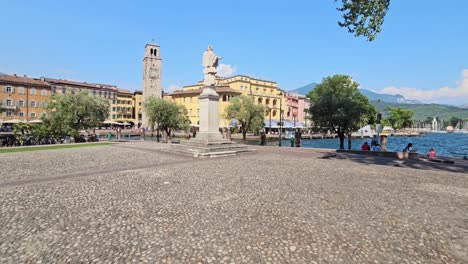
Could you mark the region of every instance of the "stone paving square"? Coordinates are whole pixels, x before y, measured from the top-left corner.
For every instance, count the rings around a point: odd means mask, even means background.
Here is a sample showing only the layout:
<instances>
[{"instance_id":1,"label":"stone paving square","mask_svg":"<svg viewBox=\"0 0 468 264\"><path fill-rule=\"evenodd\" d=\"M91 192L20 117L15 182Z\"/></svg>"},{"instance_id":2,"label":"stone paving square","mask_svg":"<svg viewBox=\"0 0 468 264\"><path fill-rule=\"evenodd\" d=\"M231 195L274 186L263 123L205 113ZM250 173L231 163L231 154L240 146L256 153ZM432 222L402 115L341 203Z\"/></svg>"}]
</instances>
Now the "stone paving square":
<instances>
[{"instance_id":1,"label":"stone paving square","mask_svg":"<svg viewBox=\"0 0 468 264\"><path fill-rule=\"evenodd\" d=\"M0 154L2 168L0 172L0 263L468 263L468 185L467 174L363 164L349 160L321 159L322 153L315 150L280 150L276 148L259 148L257 153L225 158L201 159L167 153L163 144L141 142L104 146L5 154Z\"/></svg>"}]
</instances>

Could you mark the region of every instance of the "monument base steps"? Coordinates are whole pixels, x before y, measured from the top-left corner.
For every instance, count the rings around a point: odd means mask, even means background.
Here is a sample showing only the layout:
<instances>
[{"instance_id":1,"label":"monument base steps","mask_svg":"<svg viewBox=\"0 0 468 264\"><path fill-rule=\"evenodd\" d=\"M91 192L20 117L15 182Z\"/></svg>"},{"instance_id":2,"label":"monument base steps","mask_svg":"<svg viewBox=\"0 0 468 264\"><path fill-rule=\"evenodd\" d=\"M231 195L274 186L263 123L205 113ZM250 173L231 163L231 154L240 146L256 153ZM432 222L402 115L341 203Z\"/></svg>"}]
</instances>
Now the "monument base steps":
<instances>
[{"instance_id":1,"label":"monument base steps","mask_svg":"<svg viewBox=\"0 0 468 264\"><path fill-rule=\"evenodd\" d=\"M248 148L248 146L227 141L206 142L194 139L192 140L181 141L180 144L171 144L170 150L175 152L193 155L195 157L203 158L204 157L219 157L234 156L240 153L254 152L254 150Z\"/></svg>"}]
</instances>

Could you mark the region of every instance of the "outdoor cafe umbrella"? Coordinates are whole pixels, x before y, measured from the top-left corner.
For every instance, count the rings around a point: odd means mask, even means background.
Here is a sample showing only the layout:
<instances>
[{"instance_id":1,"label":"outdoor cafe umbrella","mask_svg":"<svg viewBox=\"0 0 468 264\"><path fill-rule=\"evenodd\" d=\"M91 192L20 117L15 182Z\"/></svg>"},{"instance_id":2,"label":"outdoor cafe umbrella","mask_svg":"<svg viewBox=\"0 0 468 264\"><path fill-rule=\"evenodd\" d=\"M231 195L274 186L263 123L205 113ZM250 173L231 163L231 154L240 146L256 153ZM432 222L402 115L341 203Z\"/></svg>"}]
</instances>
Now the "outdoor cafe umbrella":
<instances>
[{"instance_id":1,"label":"outdoor cafe umbrella","mask_svg":"<svg viewBox=\"0 0 468 264\"><path fill-rule=\"evenodd\" d=\"M16 119L13 119L9 120L4 120L3 123L8 124L15 124L23 122L23 121Z\"/></svg>"},{"instance_id":2,"label":"outdoor cafe umbrella","mask_svg":"<svg viewBox=\"0 0 468 264\"><path fill-rule=\"evenodd\" d=\"M105 124L118 124L115 122L110 120L106 120L102 123Z\"/></svg>"},{"instance_id":3,"label":"outdoor cafe umbrella","mask_svg":"<svg viewBox=\"0 0 468 264\"><path fill-rule=\"evenodd\" d=\"M42 120L38 119L34 120L28 121L28 123L35 124L43 123Z\"/></svg>"}]
</instances>

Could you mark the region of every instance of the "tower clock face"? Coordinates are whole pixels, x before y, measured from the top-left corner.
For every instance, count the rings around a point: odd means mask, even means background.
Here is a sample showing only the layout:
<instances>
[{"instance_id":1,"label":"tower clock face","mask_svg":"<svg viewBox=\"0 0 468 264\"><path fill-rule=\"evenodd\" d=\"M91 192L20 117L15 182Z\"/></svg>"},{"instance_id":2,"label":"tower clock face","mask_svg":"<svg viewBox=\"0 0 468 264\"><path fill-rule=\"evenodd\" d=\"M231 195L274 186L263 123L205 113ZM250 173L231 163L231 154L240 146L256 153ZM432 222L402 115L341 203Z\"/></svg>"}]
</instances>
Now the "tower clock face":
<instances>
[{"instance_id":1,"label":"tower clock face","mask_svg":"<svg viewBox=\"0 0 468 264\"><path fill-rule=\"evenodd\" d=\"M149 71L149 78L154 79L159 79L159 76L158 69L154 67L151 67Z\"/></svg>"}]
</instances>

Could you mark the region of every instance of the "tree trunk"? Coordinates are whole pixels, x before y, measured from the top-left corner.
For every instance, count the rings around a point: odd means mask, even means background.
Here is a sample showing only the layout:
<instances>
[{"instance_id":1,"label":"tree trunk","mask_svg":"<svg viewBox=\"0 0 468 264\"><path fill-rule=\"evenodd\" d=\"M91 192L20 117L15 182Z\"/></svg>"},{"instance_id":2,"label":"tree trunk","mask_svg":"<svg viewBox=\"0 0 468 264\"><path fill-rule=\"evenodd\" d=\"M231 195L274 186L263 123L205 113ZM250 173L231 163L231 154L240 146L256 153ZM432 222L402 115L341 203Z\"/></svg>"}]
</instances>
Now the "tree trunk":
<instances>
[{"instance_id":1,"label":"tree trunk","mask_svg":"<svg viewBox=\"0 0 468 264\"><path fill-rule=\"evenodd\" d=\"M344 148L344 142L345 136L343 132L338 132L338 134L340 141L340 149L343 150Z\"/></svg>"},{"instance_id":2,"label":"tree trunk","mask_svg":"<svg viewBox=\"0 0 468 264\"><path fill-rule=\"evenodd\" d=\"M246 142L246 135L247 131L243 129L242 130L243 142Z\"/></svg>"},{"instance_id":3,"label":"tree trunk","mask_svg":"<svg viewBox=\"0 0 468 264\"><path fill-rule=\"evenodd\" d=\"M351 137L351 133L348 133L348 150L351 150L351 139L352 141Z\"/></svg>"}]
</instances>

